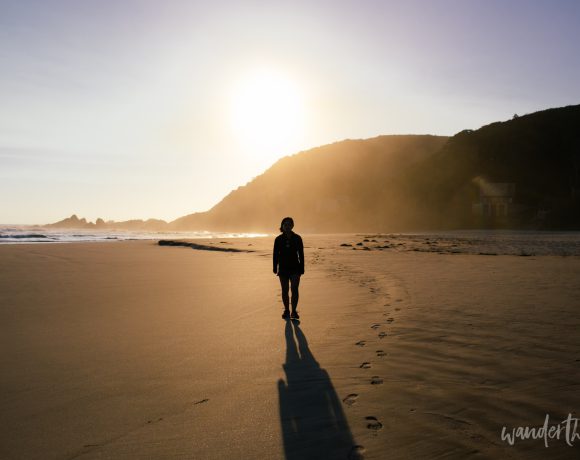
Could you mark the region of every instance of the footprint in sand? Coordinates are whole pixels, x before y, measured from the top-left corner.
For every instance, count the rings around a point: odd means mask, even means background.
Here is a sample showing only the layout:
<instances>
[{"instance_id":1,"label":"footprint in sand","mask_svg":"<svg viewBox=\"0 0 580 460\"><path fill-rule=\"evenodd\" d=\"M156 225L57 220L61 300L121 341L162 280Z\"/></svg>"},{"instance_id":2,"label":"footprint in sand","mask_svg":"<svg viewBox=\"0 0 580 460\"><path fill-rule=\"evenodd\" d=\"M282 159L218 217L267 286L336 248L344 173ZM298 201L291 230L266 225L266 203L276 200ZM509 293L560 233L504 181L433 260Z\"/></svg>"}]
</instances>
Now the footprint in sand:
<instances>
[{"instance_id":1,"label":"footprint in sand","mask_svg":"<svg viewBox=\"0 0 580 460\"><path fill-rule=\"evenodd\" d=\"M378 357L383 357L387 355L387 353L382 350L377 350L376 353Z\"/></svg>"},{"instance_id":2,"label":"footprint in sand","mask_svg":"<svg viewBox=\"0 0 580 460\"><path fill-rule=\"evenodd\" d=\"M359 367L364 369L368 369L371 368L371 364L368 362L363 362Z\"/></svg>"},{"instance_id":3,"label":"footprint in sand","mask_svg":"<svg viewBox=\"0 0 580 460\"><path fill-rule=\"evenodd\" d=\"M159 418L156 420L149 420L148 419L147 424L155 423L163 420L162 416L161 418Z\"/></svg>"},{"instance_id":4,"label":"footprint in sand","mask_svg":"<svg viewBox=\"0 0 580 460\"><path fill-rule=\"evenodd\" d=\"M366 345L366 341L362 340L358 342L354 345L356 345L360 347L364 347Z\"/></svg>"},{"instance_id":5,"label":"footprint in sand","mask_svg":"<svg viewBox=\"0 0 580 460\"><path fill-rule=\"evenodd\" d=\"M379 339L382 339L387 336L387 333L383 331L381 331L378 335Z\"/></svg>"},{"instance_id":6,"label":"footprint in sand","mask_svg":"<svg viewBox=\"0 0 580 460\"><path fill-rule=\"evenodd\" d=\"M372 377L371 378L371 382L370 380L371 385L378 385L383 384L383 379L378 376L374 376Z\"/></svg>"},{"instance_id":7,"label":"footprint in sand","mask_svg":"<svg viewBox=\"0 0 580 460\"><path fill-rule=\"evenodd\" d=\"M367 428L373 430L379 430L383 428L383 426L381 422L379 422L377 418L372 416L368 416L364 418L366 419L368 423L367 424Z\"/></svg>"},{"instance_id":8,"label":"footprint in sand","mask_svg":"<svg viewBox=\"0 0 580 460\"><path fill-rule=\"evenodd\" d=\"M387 319L387 323L392 323L394 320L394 318L390 317Z\"/></svg>"},{"instance_id":9,"label":"footprint in sand","mask_svg":"<svg viewBox=\"0 0 580 460\"><path fill-rule=\"evenodd\" d=\"M358 394L350 394L342 400L344 404L348 405L346 406L351 406L355 404L357 399L358 399Z\"/></svg>"},{"instance_id":10,"label":"footprint in sand","mask_svg":"<svg viewBox=\"0 0 580 460\"><path fill-rule=\"evenodd\" d=\"M395 311L400 311L401 309L397 307L396 309L395 307Z\"/></svg>"},{"instance_id":11,"label":"footprint in sand","mask_svg":"<svg viewBox=\"0 0 580 460\"><path fill-rule=\"evenodd\" d=\"M361 445L354 445L348 455L348 460L364 460L364 456L365 448Z\"/></svg>"},{"instance_id":12,"label":"footprint in sand","mask_svg":"<svg viewBox=\"0 0 580 460\"><path fill-rule=\"evenodd\" d=\"M372 326L371 324L371 328L376 330L377 329L380 327L380 324L376 323L375 322Z\"/></svg>"}]
</instances>

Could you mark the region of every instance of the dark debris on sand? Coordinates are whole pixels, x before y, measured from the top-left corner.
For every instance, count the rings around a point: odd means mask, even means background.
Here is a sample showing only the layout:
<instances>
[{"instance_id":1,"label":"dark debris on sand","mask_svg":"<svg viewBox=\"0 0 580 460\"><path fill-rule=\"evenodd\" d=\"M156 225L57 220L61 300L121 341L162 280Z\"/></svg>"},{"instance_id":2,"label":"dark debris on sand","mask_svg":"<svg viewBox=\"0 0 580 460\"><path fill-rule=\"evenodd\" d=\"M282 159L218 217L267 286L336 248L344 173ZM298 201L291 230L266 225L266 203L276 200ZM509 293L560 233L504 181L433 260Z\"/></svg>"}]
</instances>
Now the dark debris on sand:
<instances>
[{"instance_id":1,"label":"dark debris on sand","mask_svg":"<svg viewBox=\"0 0 580 460\"><path fill-rule=\"evenodd\" d=\"M160 240L157 245L164 246L180 246L187 247L198 250L218 251L227 252L253 252L255 251L244 249L228 248L220 247L205 245L200 244L191 242L170 240Z\"/></svg>"}]
</instances>

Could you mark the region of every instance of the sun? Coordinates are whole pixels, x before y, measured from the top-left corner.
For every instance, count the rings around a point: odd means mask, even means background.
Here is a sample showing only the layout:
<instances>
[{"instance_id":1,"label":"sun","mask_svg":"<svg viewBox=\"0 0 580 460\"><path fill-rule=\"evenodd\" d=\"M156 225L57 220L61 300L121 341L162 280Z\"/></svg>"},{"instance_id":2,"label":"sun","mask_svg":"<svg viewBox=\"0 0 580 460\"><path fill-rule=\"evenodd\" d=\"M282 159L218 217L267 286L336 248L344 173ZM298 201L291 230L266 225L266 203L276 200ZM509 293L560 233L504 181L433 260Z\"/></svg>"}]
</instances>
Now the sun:
<instances>
[{"instance_id":1,"label":"sun","mask_svg":"<svg viewBox=\"0 0 580 460\"><path fill-rule=\"evenodd\" d=\"M302 95L297 84L285 75L270 70L263 70L247 74L234 85L231 101L231 124L238 140L246 150L251 151L253 155L260 157L278 157L292 152L300 144L305 122L305 115Z\"/></svg>"}]
</instances>

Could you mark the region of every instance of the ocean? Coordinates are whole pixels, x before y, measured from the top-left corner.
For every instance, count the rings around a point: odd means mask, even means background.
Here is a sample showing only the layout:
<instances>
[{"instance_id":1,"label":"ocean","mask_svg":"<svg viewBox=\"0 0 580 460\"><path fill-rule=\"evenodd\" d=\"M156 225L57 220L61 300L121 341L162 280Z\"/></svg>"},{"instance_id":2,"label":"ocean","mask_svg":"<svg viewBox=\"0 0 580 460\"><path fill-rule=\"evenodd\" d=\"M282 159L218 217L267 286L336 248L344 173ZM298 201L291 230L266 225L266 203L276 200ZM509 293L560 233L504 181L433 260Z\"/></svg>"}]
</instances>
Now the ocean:
<instances>
[{"instance_id":1,"label":"ocean","mask_svg":"<svg viewBox=\"0 0 580 460\"><path fill-rule=\"evenodd\" d=\"M138 231L79 229L53 229L40 226L30 226L0 225L0 244L47 243L99 242L108 242L138 240L185 239L218 238L231 238L267 236L266 234L250 233L201 232L156 232Z\"/></svg>"}]
</instances>

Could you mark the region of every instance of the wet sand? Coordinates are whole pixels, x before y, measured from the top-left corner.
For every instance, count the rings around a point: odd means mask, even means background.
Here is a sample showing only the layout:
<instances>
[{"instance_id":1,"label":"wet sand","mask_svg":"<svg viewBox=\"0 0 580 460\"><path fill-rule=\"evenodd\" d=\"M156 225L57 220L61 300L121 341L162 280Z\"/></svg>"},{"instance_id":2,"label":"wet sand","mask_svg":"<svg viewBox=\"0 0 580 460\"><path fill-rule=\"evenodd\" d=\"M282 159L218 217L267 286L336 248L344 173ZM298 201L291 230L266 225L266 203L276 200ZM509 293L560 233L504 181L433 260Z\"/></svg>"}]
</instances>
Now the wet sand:
<instances>
[{"instance_id":1,"label":"wet sand","mask_svg":"<svg viewBox=\"0 0 580 460\"><path fill-rule=\"evenodd\" d=\"M381 248L357 235L305 236L306 273L301 282L300 324L282 321L278 282L271 270L271 238L235 239L200 243L255 251L225 252L161 246L153 242L139 242L0 246L1 412L0 459L270 458L275 459L332 458L578 458L579 440L571 448L562 440L551 439L546 450L543 440L518 441L511 447L499 437L503 426L542 426L547 413L553 425L579 410L580 342L580 257L489 255Z\"/></svg>"}]
</instances>

